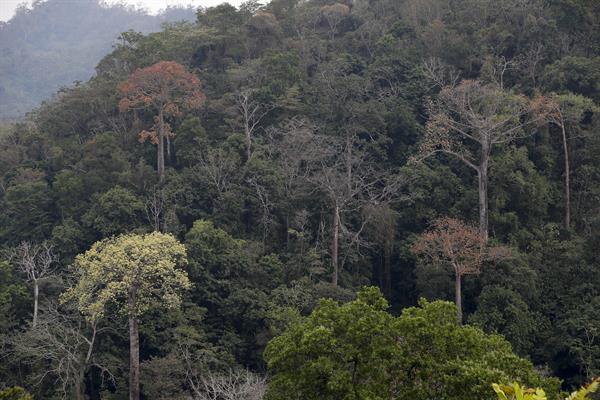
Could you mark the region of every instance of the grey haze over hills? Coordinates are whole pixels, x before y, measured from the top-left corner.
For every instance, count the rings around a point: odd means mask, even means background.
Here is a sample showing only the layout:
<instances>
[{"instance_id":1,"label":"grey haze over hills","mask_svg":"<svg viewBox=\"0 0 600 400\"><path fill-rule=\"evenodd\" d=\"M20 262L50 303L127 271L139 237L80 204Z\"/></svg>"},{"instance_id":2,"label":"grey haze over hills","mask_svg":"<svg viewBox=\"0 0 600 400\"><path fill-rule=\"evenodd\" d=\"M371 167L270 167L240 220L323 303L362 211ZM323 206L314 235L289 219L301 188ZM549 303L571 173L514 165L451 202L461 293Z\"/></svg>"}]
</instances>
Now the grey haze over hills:
<instances>
[{"instance_id":1,"label":"grey haze over hills","mask_svg":"<svg viewBox=\"0 0 600 400\"><path fill-rule=\"evenodd\" d=\"M130 30L146 33L158 31L163 23L195 19L195 8L169 8L159 15L154 16L130 6L114 5L109 7L101 4L99 0L79 0L75 2L58 0L49 0L42 2L34 2L32 8L20 7L10 22L0 22L0 119L5 121L16 120L48 98L61 87L71 85L76 81L85 81L93 76L95 66L102 57L109 52L122 32Z\"/></svg>"}]
</instances>

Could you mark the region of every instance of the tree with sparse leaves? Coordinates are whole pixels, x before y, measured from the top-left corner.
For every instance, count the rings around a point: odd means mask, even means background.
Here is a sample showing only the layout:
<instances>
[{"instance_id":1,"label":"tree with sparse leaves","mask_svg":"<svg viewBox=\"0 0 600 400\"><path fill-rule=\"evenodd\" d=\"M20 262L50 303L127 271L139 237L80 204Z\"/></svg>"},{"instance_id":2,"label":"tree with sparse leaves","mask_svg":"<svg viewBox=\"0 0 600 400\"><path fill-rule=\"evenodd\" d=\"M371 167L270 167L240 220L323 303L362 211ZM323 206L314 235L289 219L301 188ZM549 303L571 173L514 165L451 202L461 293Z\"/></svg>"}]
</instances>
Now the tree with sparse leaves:
<instances>
[{"instance_id":1,"label":"tree with sparse leaves","mask_svg":"<svg viewBox=\"0 0 600 400\"><path fill-rule=\"evenodd\" d=\"M458 313L457 317L459 322L462 323L462 276L479 274L485 260L497 260L508 256L508 249L501 247L489 247L476 228L459 220L445 217L437 220L432 224L431 229L419 236L412 248L413 253L426 258L428 262L439 264L449 263L455 272L455 301Z\"/></svg>"},{"instance_id":2,"label":"tree with sparse leaves","mask_svg":"<svg viewBox=\"0 0 600 400\"><path fill-rule=\"evenodd\" d=\"M563 149L564 167L564 223L566 228L570 228L571 222L571 167L569 142L572 131L576 131L587 113L595 111L597 107L592 100L583 96L570 93L566 94L553 94L546 96L538 96L533 102L533 108L540 118L540 122L544 122L555 126L560 129Z\"/></svg>"},{"instance_id":3,"label":"tree with sparse leaves","mask_svg":"<svg viewBox=\"0 0 600 400\"><path fill-rule=\"evenodd\" d=\"M35 329L37 322L39 303L39 286L41 281L50 277L53 273L59 258L55 255L54 246L48 242L37 244L25 241L9 251L9 257L18 270L26 276L27 281L31 282L33 286L33 297L34 303L32 325Z\"/></svg>"},{"instance_id":4,"label":"tree with sparse leaves","mask_svg":"<svg viewBox=\"0 0 600 400\"><path fill-rule=\"evenodd\" d=\"M422 159L437 153L444 153L456 158L475 171L478 178L479 210L479 225L480 233L484 241L488 241L488 220L489 166L492 150L496 147L508 144L520 137L525 136L524 127L526 123L524 119L529 110L528 101L522 96L513 94L493 84L485 84L478 81L466 80L455 86L447 86L442 89L436 99L429 101L428 108L429 118L419 152L415 159Z\"/></svg>"}]
</instances>

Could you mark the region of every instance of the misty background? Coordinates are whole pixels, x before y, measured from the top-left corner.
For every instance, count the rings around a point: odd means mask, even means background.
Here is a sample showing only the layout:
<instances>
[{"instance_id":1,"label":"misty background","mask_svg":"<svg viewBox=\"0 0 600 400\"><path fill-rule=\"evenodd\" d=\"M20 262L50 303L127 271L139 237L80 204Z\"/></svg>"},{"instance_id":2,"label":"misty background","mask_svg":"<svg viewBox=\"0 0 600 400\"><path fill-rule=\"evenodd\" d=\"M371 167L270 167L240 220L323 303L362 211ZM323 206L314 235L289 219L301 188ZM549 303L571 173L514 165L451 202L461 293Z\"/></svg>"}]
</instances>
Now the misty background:
<instances>
[{"instance_id":1,"label":"misty background","mask_svg":"<svg viewBox=\"0 0 600 400\"><path fill-rule=\"evenodd\" d=\"M223 1L217 0L138 0L118 1L86 0L41 0L25 2L18 0L0 0L0 20L11 19L0 23L0 121L15 121L50 97L62 87L69 86L93 77L95 65L117 44L121 33L131 30L145 34L160 30L163 23L177 23L195 20L197 8L215 6ZM239 0L229 2L238 6Z\"/></svg>"}]
</instances>

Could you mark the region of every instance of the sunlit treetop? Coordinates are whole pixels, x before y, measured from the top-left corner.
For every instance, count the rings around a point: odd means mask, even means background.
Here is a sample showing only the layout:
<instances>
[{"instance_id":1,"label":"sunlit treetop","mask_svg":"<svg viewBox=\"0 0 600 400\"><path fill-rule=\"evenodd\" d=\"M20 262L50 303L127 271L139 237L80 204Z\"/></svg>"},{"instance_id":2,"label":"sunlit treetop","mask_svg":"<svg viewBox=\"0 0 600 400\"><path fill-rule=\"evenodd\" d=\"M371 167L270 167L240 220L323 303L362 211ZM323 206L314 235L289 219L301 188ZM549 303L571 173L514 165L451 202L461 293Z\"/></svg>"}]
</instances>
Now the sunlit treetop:
<instances>
[{"instance_id":1,"label":"sunlit treetop","mask_svg":"<svg viewBox=\"0 0 600 400\"><path fill-rule=\"evenodd\" d=\"M186 272L178 267L187 264L185 247L171 235L157 232L143 235L129 234L105 239L95 243L88 251L76 257L74 266L77 283L62 296L63 301L75 301L80 311L88 318L92 320L102 317L107 307L111 304L123 309L131 292L135 293L136 301L134 313L139 316L145 312L153 305L160 304L168 308L177 308L181 301L179 293L180 289L187 289L191 286Z\"/></svg>"}]
</instances>

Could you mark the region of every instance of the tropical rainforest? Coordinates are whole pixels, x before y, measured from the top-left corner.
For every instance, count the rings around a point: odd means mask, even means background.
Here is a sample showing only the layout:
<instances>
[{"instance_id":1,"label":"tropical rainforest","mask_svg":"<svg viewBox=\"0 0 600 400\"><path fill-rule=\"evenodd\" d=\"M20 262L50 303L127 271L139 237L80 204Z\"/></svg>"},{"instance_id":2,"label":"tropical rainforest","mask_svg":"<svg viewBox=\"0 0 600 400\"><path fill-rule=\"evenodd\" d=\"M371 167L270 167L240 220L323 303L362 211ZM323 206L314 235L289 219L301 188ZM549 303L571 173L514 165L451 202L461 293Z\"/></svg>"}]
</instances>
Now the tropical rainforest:
<instances>
[{"instance_id":1,"label":"tropical rainforest","mask_svg":"<svg viewBox=\"0 0 600 400\"><path fill-rule=\"evenodd\" d=\"M569 399L593 398L600 363L600 1L589 0L272 0L265 4L250 0L237 7L226 4L197 10L195 21L166 24L156 33L122 32L113 49L98 62L93 78L64 89L16 122L1 125L0 137L0 399L424 400L561 399L581 386Z\"/></svg>"}]
</instances>

